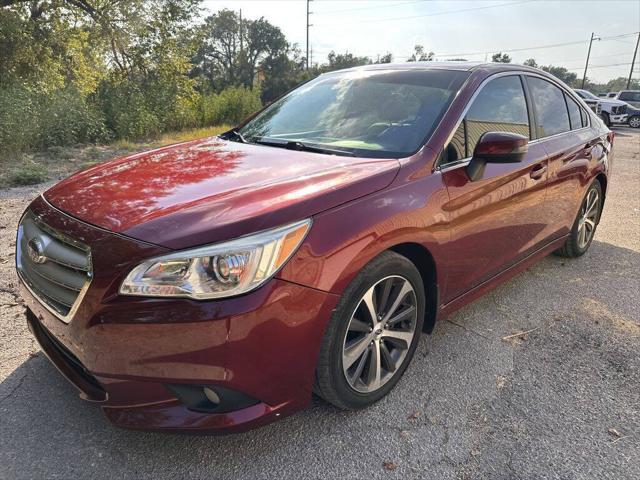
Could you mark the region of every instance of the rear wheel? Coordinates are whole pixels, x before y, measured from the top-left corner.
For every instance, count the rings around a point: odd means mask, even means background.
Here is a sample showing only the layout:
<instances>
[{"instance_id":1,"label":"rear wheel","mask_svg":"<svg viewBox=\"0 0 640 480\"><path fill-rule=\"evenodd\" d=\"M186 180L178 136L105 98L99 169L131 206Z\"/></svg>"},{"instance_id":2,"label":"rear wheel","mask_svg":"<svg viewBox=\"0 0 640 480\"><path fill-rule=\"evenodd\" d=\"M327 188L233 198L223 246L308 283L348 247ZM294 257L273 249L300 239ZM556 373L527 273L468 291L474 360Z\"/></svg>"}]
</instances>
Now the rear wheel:
<instances>
[{"instance_id":1,"label":"rear wheel","mask_svg":"<svg viewBox=\"0 0 640 480\"><path fill-rule=\"evenodd\" d=\"M639 115L635 115L635 116L630 117L628 121L629 126L633 127L634 128L640 128L640 117Z\"/></svg>"},{"instance_id":2,"label":"rear wheel","mask_svg":"<svg viewBox=\"0 0 640 480\"><path fill-rule=\"evenodd\" d=\"M315 392L330 403L345 409L356 409L365 407L384 397L397 383L410 362L418 343L424 319L425 305L425 294L421 277L415 266L406 258L393 252L384 252L365 267L346 289L329 323L324 337L316 373Z\"/></svg>"},{"instance_id":3,"label":"rear wheel","mask_svg":"<svg viewBox=\"0 0 640 480\"><path fill-rule=\"evenodd\" d=\"M599 222L602 208L602 191L601 186L598 180L595 180L588 189L570 234L562 248L556 251L556 254L567 257L578 257L584 254L588 249L594 237L596 228Z\"/></svg>"}]
</instances>

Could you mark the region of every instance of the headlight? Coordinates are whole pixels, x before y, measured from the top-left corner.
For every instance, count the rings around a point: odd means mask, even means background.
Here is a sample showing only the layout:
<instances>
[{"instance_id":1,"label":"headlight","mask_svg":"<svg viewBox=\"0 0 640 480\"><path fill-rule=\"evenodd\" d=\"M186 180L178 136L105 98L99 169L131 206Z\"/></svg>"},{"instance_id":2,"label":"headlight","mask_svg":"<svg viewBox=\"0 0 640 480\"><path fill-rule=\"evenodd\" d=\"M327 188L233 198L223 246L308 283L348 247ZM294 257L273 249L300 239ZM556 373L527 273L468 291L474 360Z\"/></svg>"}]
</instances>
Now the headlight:
<instances>
[{"instance_id":1,"label":"headlight","mask_svg":"<svg viewBox=\"0 0 640 480\"><path fill-rule=\"evenodd\" d=\"M234 296L253 290L271 278L287 261L297 249L305 237L311 225L311 219L303 221L222 243L174 253L149 260L135 267L128 275L120 287L120 293L126 295L161 297L187 297L195 299L207 299Z\"/></svg>"}]
</instances>

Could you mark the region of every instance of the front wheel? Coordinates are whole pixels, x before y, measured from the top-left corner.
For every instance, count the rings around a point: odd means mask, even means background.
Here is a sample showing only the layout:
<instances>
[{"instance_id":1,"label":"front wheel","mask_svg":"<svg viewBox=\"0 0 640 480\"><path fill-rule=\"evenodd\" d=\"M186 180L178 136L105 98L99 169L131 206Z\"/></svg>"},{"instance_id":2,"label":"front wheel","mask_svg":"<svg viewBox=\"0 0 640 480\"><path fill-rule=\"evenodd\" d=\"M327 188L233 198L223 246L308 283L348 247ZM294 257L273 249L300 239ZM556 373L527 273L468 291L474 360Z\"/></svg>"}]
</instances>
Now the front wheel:
<instances>
[{"instance_id":1,"label":"front wheel","mask_svg":"<svg viewBox=\"0 0 640 480\"><path fill-rule=\"evenodd\" d=\"M575 220L570 234L562 248L554 252L560 256L571 257L578 257L584 254L588 249L594 237L596 228L599 222L603 203L602 191L601 186L598 180L594 180L587 191L576 219Z\"/></svg>"},{"instance_id":2,"label":"front wheel","mask_svg":"<svg viewBox=\"0 0 640 480\"><path fill-rule=\"evenodd\" d=\"M425 305L425 294L421 275L413 264L407 258L393 252L384 252L366 265L346 289L328 325L323 341L316 371L314 390L320 397L343 409L354 409L363 408L381 399L395 386L411 361L418 343L424 319Z\"/></svg>"},{"instance_id":3,"label":"front wheel","mask_svg":"<svg viewBox=\"0 0 640 480\"><path fill-rule=\"evenodd\" d=\"M640 115L637 115L630 117L628 121L629 126L633 127L634 128L640 128Z\"/></svg>"},{"instance_id":4,"label":"front wheel","mask_svg":"<svg viewBox=\"0 0 640 480\"><path fill-rule=\"evenodd\" d=\"M604 112L602 112L600 116L606 126L610 128L611 124L610 118L608 113Z\"/></svg>"}]
</instances>

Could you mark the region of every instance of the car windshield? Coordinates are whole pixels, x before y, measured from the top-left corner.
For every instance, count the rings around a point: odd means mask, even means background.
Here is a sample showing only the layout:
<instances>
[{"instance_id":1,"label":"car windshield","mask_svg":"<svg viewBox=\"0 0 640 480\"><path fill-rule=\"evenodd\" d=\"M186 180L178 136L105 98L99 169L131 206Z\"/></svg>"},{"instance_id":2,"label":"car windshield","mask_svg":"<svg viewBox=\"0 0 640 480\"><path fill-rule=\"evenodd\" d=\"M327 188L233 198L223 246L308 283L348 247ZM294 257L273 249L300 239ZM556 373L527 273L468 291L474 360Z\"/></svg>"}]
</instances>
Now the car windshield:
<instances>
[{"instance_id":1,"label":"car windshield","mask_svg":"<svg viewBox=\"0 0 640 480\"><path fill-rule=\"evenodd\" d=\"M249 142L299 149L311 149L321 152L323 148L329 153L344 153L365 157L390 158L406 156L416 152L431 134L464 81L468 76L468 72L441 70L358 70L324 75L299 87L267 108L239 130L240 138Z\"/></svg>"},{"instance_id":2,"label":"car windshield","mask_svg":"<svg viewBox=\"0 0 640 480\"><path fill-rule=\"evenodd\" d=\"M585 90L576 90L577 93L583 98L599 100L599 99L597 96L590 92Z\"/></svg>"}]
</instances>

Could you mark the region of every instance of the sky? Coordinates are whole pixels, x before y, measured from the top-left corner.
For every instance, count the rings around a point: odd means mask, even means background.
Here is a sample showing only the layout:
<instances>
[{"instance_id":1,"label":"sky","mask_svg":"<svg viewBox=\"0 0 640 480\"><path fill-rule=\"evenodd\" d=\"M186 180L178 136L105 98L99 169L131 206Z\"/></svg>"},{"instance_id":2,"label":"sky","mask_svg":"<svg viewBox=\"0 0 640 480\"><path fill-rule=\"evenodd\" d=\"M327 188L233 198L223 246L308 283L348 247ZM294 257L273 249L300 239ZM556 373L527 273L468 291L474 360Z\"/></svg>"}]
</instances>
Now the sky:
<instances>
[{"instance_id":1,"label":"sky","mask_svg":"<svg viewBox=\"0 0 640 480\"><path fill-rule=\"evenodd\" d=\"M599 82L622 76L628 76L640 25L640 0L490 0L312 0L310 4L310 45L313 63L324 63L330 51L375 57L390 52L396 62L405 61L417 43L436 53L436 59L461 58L479 61L490 60L493 52L506 51L517 64L534 57L539 64L564 66L582 77L591 33L602 39L593 41L588 77ZM224 8L241 10L244 18L253 19L264 17L283 31L289 41L297 44L304 54L306 47L306 0L204 0L203 17ZM640 52L635 63L633 78L640 78Z\"/></svg>"}]
</instances>

